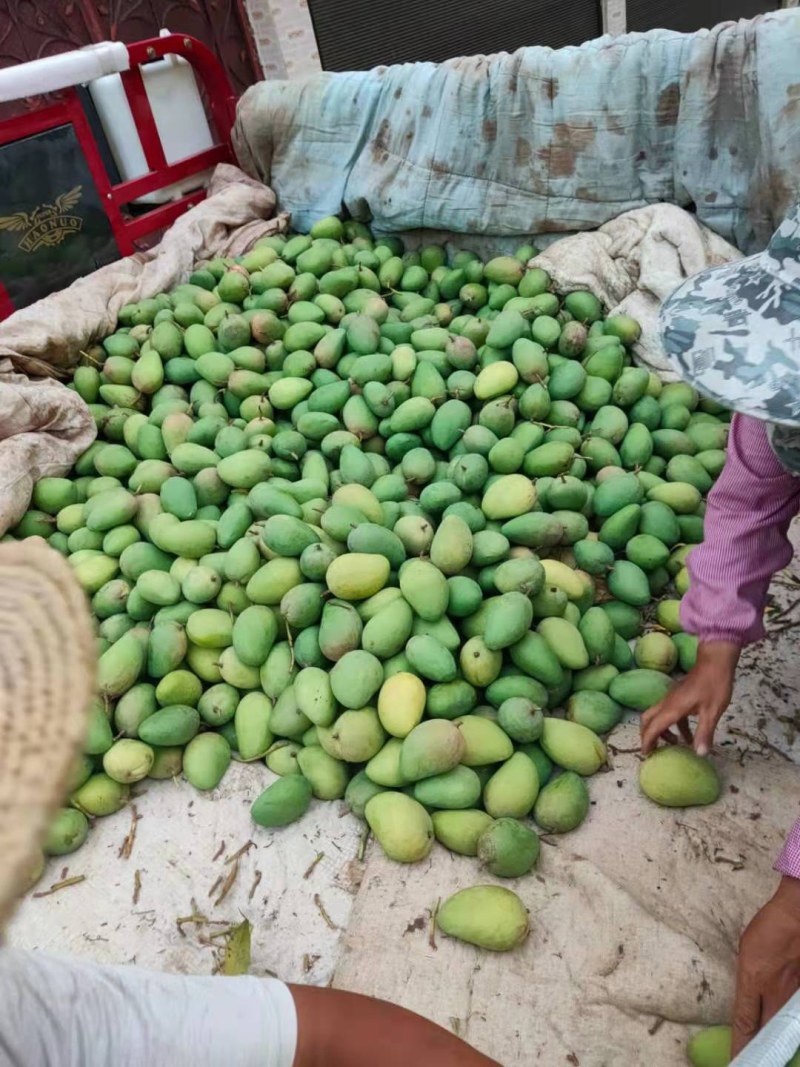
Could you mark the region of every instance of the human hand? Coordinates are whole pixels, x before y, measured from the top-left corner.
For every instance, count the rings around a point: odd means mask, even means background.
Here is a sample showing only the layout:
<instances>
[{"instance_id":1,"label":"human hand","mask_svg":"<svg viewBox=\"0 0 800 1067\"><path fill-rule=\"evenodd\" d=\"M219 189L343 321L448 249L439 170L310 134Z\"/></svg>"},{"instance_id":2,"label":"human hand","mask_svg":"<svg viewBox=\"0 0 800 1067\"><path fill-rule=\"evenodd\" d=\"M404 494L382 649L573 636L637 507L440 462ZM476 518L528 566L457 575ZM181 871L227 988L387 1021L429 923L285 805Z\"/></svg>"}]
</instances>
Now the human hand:
<instances>
[{"instance_id":1,"label":"human hand","mask_svg":"<svg viewBox=\"0 0 800 1067\"><path fill-rule=\"evenodd\" d=\"M800 987L800 880L784 875L775 894L754 917L742 935L740 942L733 1024L732 1057L736 1056L755 1035L783 1006Z\"/></svg>"},{"instance_id":2,"label":"human hand","mask_svg":"<svg viewBox=\"0 0 800 1067\"><path fill-rule=\"evenodd\" d=\"M730 702L736 668L741 651L740 646L724 641L700 642L695 667L671 689L664 699L644 713L641 720L642 753L647 755L656 745L660 736L671 742L676 739L670 732L670 727L677 726L684 740L694 748L698 755L706 755L711 747L716 726ZM697 726L693 737L688 721L689 716L697 717Z\"/></svg>"}]
</instances>

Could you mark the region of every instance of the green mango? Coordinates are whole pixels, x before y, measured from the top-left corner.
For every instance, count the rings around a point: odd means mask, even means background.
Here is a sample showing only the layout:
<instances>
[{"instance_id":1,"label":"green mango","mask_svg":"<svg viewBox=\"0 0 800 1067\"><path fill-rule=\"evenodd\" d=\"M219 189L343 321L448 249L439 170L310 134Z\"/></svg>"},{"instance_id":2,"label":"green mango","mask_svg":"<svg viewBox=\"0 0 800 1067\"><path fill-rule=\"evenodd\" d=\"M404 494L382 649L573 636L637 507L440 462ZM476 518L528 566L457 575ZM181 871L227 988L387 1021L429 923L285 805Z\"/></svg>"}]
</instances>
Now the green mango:
<instances>
[{"instance_id":1,"label":"green mango","mask_svg":"<svg viewBox=\"0 0 800 1067\"><path fill-rule=\"evenodd\" d=\"M662 672L657 670L640 668L626 671L613 680L609 688L609 695L621 705L643 712L663 700L670 688L672 683L670 678Z\"/></svg>"},{"instance_id":2,"label":"green mango","mask_svg":"<svg viewBox=\"0 0 800 1067\"><path fill-rule=\"evenodd\" d=\"M622 551L627 543L637 532L639 525L642 508L639 504L632 503L621 508L603 522L598 533L599 540L607 545L615 552Z\"/></svg>"},{"instance_id":3,"label":"green mango","mask_svg":"<svg viewBox=\"0 0 800 1067\"><path fill-rule=\"evenodd\" d=\"M702 494L706 494L712 487L714 480L711 475L696 457L688 455L677 455L668 460L665 475L669 482L686 484L691 485Z\"/></svg>"},{"instance_id":4,"label":"green mango","mask_svg":"<svg viewBox=\"0 0 800 1067\"><path fill-rule=\"evenodd\" d=\"M450 771L460 763L465 753L464 737L456 724L444 719L436 719L421 723L413 728L403 741L400 757L400 770L404 779L409 782L414 782Z\"/></svg>"},{"instance_id":5,"label":"green mango","mask_svg":"<svg viewBox=\"0 0 800 1067\"><path fill-rule=\"evenodd\" d=\"M327 660L335 662L347 652L360 648L363 624L356 609L349 603L339 600L329 600L324 604L320 627L320 646Z\"/></svg>"},{"instance_id":6,"label":"green mango","mask_svg":"<svg viewBox=\"0 0 800 1067\"><path fill-rule=\"evenodd\" d=\"M612 621L607 614L599 607L591 607L583 615L578 625L578 629L583 639L591 663L595 665L607 663L612 656L615 640L615 633Z\"/></svg>"},{"instance_id":7,"label":"green mango","mask_svg":"<svg viewBox=\"0 0 800 1067\"><path fill-rule=\"evenodd\" d=\"M269 550L279 556L298 558L306 547L319 541L319 535L307 524L301 520L290 515L276 514L267 518L261 529L261 540Z\"/></svg>"},{"instance_id":8,"label":"green mango","mask_svg":"<svg viewBox=\"0 0 800 1067\"><path fill-rule=\"evenodd\" d=\"M589 690L583 690L572 694L567 703L567 720L584 726L598 734L607 733L619 722L622 716L622 709L607 693Z\"/></svg>"},{"instance_id":9,"label":"green mango","mask_svg":"<svg viewBox=\"0 0 800 1067\"><path fill-rule=\"evenodd\" d=\"M547 784L551 776L553 768L553 763L537 743L527 743L519 746L518 751L522 753L532 761L536 769L540 790Z\"/></svg>"},{"instance_id":10,"label":"green mango","mask_svg":"<svg viewBox=\"0 0 800 1067\"><path fill-rule=\"evenodd\" d=\"M134 627L118 639L100 658L97 671L97 689L101 697L112 699L121 696L137 681L145 666L149 636L148 630L143 627Z\"/></svg>"},{"instance_id":11,"label":"green mango","mask_svg":"<svg viewBox=\"0 0 800 1067\"><path fill-rule=\"evenodd\" d=\"M74 482L66 478L54 477L46 477L39 480L34 486L31 501L34 507L50 515L55 515L67 507L77 502L77 494Z\"/></svg>"},{"instance_id":12,"label":"green mango","mask_svg":"<svg viewBox=\"0 0 800 1067\"><path fill-rule=\"evenodd\" d=\"M635 474L623 474L616 477L611 477L598 484L592 498L592 507L595 515L602 518L608 518L627 506L641 503L644 496L643 489Z\"/></svg>"},{"instance_id":13,"label":"green mango","mask_svg":"<svg viewBox=\"0 0 800 1067\"><path fill-rule=\"evenodd\" d=\"M698 640L696 636L679 632L672 634L672 640L678 651L678 661L681 671L687 673L694 668L696 664L697 656Z\"/></svg>"},{"instance_id":14,"label":"green mango","mask_svg":"<svg viewBox=\"0 0 800 1067\"><path fill-rule=\"evenodd\" d=\"M428 808L449 809L463 809L473 807L480 798L482 789L480 778L473 769L463 766L458 766L441 774L431 776L415 783L413 790L413 797Z\"/></svg>"},{"instance_id":15,"label":"green mango","mask_svg":"<svg viewBox=\"0 0 800 1067\"><path fill-rule=\"evenodd\" d=\"M301 775L296 774L280 778L260 794L251 807L251 818L260 826L267 828L286 826L302 817L308 809L313 795L310 782Z\"/></svg>"},{"instance_id":16,"label":"green mango","mask_svg":"<svg viewBox=\"0 0 800 1067\"><path fill-rule=\"evenodd\" d=\"M129 787L125 784L118 783L104 773L98 773L91 776L83 785L73 792L70 799L73 804L79 811L88 816L101 817L113 814L124 806L128 799L129 793Z\"/></svg>"},{"instance_id":17,"label":"green mango","mask_svg":"<svg viewBox=\"0 0 800 1067\"><path fill-rule=\"evenodd\" d=\"M472 420L472 413L469 405L462 400L456 399L451 399L444 402L436 411L430 423L430 430L432 442L436 448L443 452L449 451L462 437Z\"/></svg>"},{"instance_id":18,"label":"green mango","mask_svg":"<svg viewBox=\"0 0 800 1067\"><path fill-rule=\"evenodd\" d=\"M278 605L288 591L301 583L303 576L296 558L276 558L268 561L251 577L246 586L246 595L252 603L260 605Z\"/></svg>"},{"instance_id":19,"label":"green mango","mask_svg":"<svg viewBox=\"0 0 800 1067\"><path fill-rule=\"evenodd\" d=\"M634 666L633 655L627 641L622 638L618 631L615 641L615 645L613 654L611 658L611 664L621 672L630 670Z\"/></svg>"},{"instance_id":20,"label":"green mango","mask_svg":"<svg viewBox=\"0 0 800 1067\"><path fill-rule=\"evenodd\" d=\"M539 857L540 845L537 834L515 818L503 817L489 825L483 832L477 842L477 855L480 862L494 877L509 878L520 877L528 873L535 865Z\"/></svg>"},{"instance_id":21,"label":"green mango","mask_svg":"<svg viewBox=\"0 0 800 1067\"><path fill-rule=\"evenodd\" d=\"M468 856L476 856L481 835L495 822L485 811L471 809L469 810L444 810L434 812L431 816L435 837L447 850Z\"/></svg>"},{"instance_id":22,"label":"green mango","mask_svg":"<svg viewBox=\"0 0 800 1067\"><path fill-rule=\"evenodd\" d=\"M381 659L386 659L402 651L411 635L413 623L413 613L410 606L401 596L390 603L370 619L364 627L362 638L362 648Z\"/></svg>"},{"instance_id":23,"label":"green mango","mask_svg":"<svg viewBox=\"0 0 800 1067\"><path fill-rule=\"evenodd\" d=\"M527 697L509 697L500 704L497 711L497 718L498 726L508 734L515 743L528 744L541 737L543 724L542 705L535 703Z\"/></svg>"},{"instance_id":24,"label":"green mango","mask_svg":"<svg viewBox=\"0 0 800 1067\"><path fill-rule=\"evenodd\" d=\"M411 797L399 792L387 791L373 796L365 805L365 816L370 828L387 856L397 862L418 862L430 853L434 839L433 826L430 817L423 806Z\"/></svg>"},{"instance_id":25,"label":"green mango","mask_svg":"<svg viewBox=\"0 0 800 1067\"><path fill-rule=\"evenodd\" d=\"M638 668L660 671L665 674L671 674L677 665L678 659L678 650L669 635L656 631L652 631L646 635L638 638L634 647L634 660Z\"/></svg>"},{"instance_id":26,"label":"green mango","mask_svg":"<svg viewBox=\"0 0 800 1067\"><path fill-rule=\"evenodd\" d=\"M139 729L139 739L150 745L169 746L185 744L198 732L200 721L200 716L196 708L185 705L169 705L160 709L143 721Z\"/></svg>"},{"instance_id":27,"label":"green mango","mask_svg":"<svg viewBox=\"0 0 800 1067\"><path fill-rule=\"evenodd\" d=\"M732 1036L731 1027L726 1025L720 1025L707 1028L693 1035L687 1046L687 1053L690 1063L695 1067L727 1067L731 1060L731 1052ZM790 1067L798 1060L796 1054L786 1067Z\"/></svg>"},{"instance_id":28,"label":"green mango","mask_svg":"<svg viewBox=\"0 0 800 1067\"><path fill-rule=\"evenodd\" d=\"M327 727L334 722L338 711L328 673L319 667L310 666L303 669L296 676L293 687L298 710L308 718L315 725Z\"/></svg>"},{"instance_id":29,"label":"green mango","mask_svg":"<svg viewBox=\"0 0 800 1067\"><path fill-rule=\"evenodd\" d=\"M483 799L485 810L495 818L521 818L529 814L533 807L539 791L538 777L535 766L529 758L522 753L518 752L511 755L489 779L484 788Z\"/></svg>"},{"instance_id":30,"label":"green mango","mask_svg":"<svg viewBox=\"0 0 800 1067\"><path fill-rule=\"evenodd\" d=\"M402 746L401 738L391 737L382 747L366 764L365 771L370 780L381 787L395 789L404 786L406 782L400 769L400 757Z\"/></svg>"},{"instance_id":31,"label":"green mango","mask_svg":"<svg viewBox=\"0 0 800 1067\"><path fill-rule=\"evenodd\" d=\"M463 742L463 750L459 762L471 767L479 767L504 762L510 758L513 753L513 745L510 739L498 725L489 719L474 714L462 716L452 722L458 730Z\"/></svg>"},{"instance_id":32,"label":"green mango","mask_svg":"<svg viewBox=\"0 0 800 1067\"><path fill-rule=\"evenodd\" d=\"M531 478L537 478L547 476L557 476L566 473L573 461L575 453L574 447L566 441L551 441L535 448L528 452L523 462L523 472Z\"/></svg>"},{"instance_id":33,"label":"green mango","mask_svg":"<svg viewBox=\"0 0 800 1067\"><path fill-rule=\"evenodd\" d=\"M444 934L488 950L500 952L509 951L517 947L526 939L529 929L528 914L519 898L508 890L498 886L488 885L468 888L455 893L441 904L436 915L437 926Z\"/></svg>"},{"instance_id":34,"label":"green mango","mask_svg":"<svg viewBox=\"0 0 800 1067\"><path fill-rule=\"evenodd\" d=\"M645 795L659 805L669 807L684 807L713 804L718 799L721 791L721 783L718 773L710 761L699 756L690 748L680 745L657 748L640 766L639 779L640 788Z\"/></svg>"},{"instance_id":35,"label":"green mango","mask_svg":"<svg viewBox=\"0 0 800 1067\"><path fill-rule=\"evenodd\" d=\"M367 762L381 749L387 738L376 711L371 707L357 709L348 709L341 714L332 727L318 727L318 735L321 746L331 755L350 763Z\"/></svg>"},{"instance_id":36,"label":"green mango","mask_svg":"<svg viewBox=\"0 0 800 1067\"><path fill-rule=\"evenodd\" d=\"M463 679L457 679L451 682L434 684L428 689L425 704L425 709L428 716L432 718L447 718L452 719L468 713L473 710L477 701L477 695L475 687L468 681Z\"/></svg>"},{"instance_id":37,"label":"green mango","mask_svg":"<svg viewBox=\"0 0 800 1067\"><path fill-rule=\"evenodd\" d=\"M345 802L349 810L359 818L364 818L364 813L367 806L372 797L384 792L384 786L376 784L369 779L364 770L360 770L349 780L345 794Z\"/></svg>"},{"instance_id":38,"label":"green mango","mask_svg":"<svg viewBox=\"0 0 800 1067\"><path fill-rule=\"evenodd\" d=\"M86 840L89 830L89 823L85 814L81 811L74 808L66 807L58 810L48 827L42 846L42 850L46 856L64 856L76 851Z\"/></svg>"},{"instance_id":39,"label":"green mango","mask_svg":"<svg viewBox=\"0 0 800 1067\"><path fill-rule=\"evenodd\" d=\"M606 575L613 565L614 555L611 546L602 541L589 540L585 538L574 542L572 546L572 550L575 556L575 561L580 569L594 575Z\"/></svg>"},{"instance_id":40,"label":"green mango","mask_svg":"<svg viewBox=\"0 0 800 1067\"><path fill-rule=\"evenodd\" d=\"M597 666L591 666L575 673L573 680L573 692L590 691L606 693L612 681L619 673L618 668L611 663Z\"/></svg>"},{"instance_id":41,"label":"green mango","mask_svg":"<svg viewBox=\"0 0 800 1067\"><path fill-rule=\"evenodd\" d=\"M105 707L101 701L95 699L90 706L87 730L83 745L84 754L92 756L102 755L113 745L113 735Z\"/></svg>"},{"instance_id":42,"label":"green mango","mask_svg":"<svg viewBox=\"0 0 800 1067\"><path fill-rule=\"evenodd\" d=\"M639 567L629 560L617 560L611 569L607 577L607 586L612 595L622 602L637 607L642 607L650 603L651 595L646 573Z\"/></svg>"},{"instance_id":43,"label":"green mango","mask_svg":"<svg viewBox=\"0 0 800 1067\"><path fill-rule=\"evenodd\" d=\"M185 627L176 621L165 621L155 624L150 635L147 657L147 672L151 678L160 679L180 666L184 659L188 650L188 639ZM169 577L157 572L153 572L161 575L162 579Z\"/></svg>"},{"instance_id":44,"label":"green mango","mask_svg":"<svg viewBox=\"0 0 800 1067\"><path fill-rule=\"evenodd\" d=\"M516 644L527 632L533 620L533 608L529 597L522 592L511 591L494 598L489 603L486 615L484 634L484 642L489 650L498 650Z\"/></svg>"},{"instance_id":45,"label":"green mango","mask_svg":"<svg viewBox=\"0 0 800 1067\"><path fill-rule=\"evenodd\" d=\"M331 688L334 696L344 707L354 709L366 707L383 682L383 671L380 660L372 654L361 649L344 652L330 672Z\"/></svg>"},{"instance_id":46,"label":"green mango","mask_svg":"<svg viewBox=\"0 0 800 1067\"><path fill-rule=\"evenodd\" d=\"M85 505L85 524L88 529L97 532L103 532L130 522L137 513L139 502L136 497L125 489L109 489L90 498Z\"/></svg>"},{"instance_id":47,"label":"green mango","mask_svg":"<svg viewBox=\"0 0 800 1067\"><path fill-rule=\"evenodd\" d=\"M577 627L570 623L566 619L555 617L550 617L542 620L537 627L537 631L544 639L563 667L573 670L579 670L589 666L589 654L581 634Z\"/></svg>"},{"instance_id":48,"label":"green mango","mask_svg":"<svg viewBox=\"0 0 800 1067\"><path fill-rule=\"evenodd\" d=\"M560 542L564 534L564 528L561 522L555 516L540 512L530 512L511 519L503 523L501 531L505 537L514 544L534 549L538 549L550 547Z\"/></svg>"},{"instance_id":49,"label":"green mango","mask_svg":"<svg viewBox=\"0 0 800 1067\"><path fill-rule=\"evenodd\" d=\"M154 691L155 701L161 706L178 703L196 707L203 691L202 683L198 677L188 670L181 668L167 673L158 683ZM136 686L121 698L117 705L115 713L115 721L119 728L120 718L120 707L138 688L153 688L143 683L141 686ZM138 722L135 718L131 725L131 731L130 736L135 736L138 732ZM155 702L146 714L152 714L156 709ZM145 704L142 698L139 702L140 707ZM135 706L130 710L135 711Z\"/></svg>"},{"instance_id":50,"label":"green mango","mask_svg":"<svg viewBox=\"0 0 800 1067\"><path fill-rule=\"evenodd\" d=\"M301 775L297 761L297 757L302 745L288 740L277 740L270 746L265 759L266 764L269 770L281 776L296 776Z\"/></svg>"},{"instance_id":51,"label":"green mango","mask_svg":"<svg viewBox=\"0 0 800 1067\"><path fill-rule=\"evenodd\" d=\"M270 726L272 703L267 696L259 692L251 692L244 695L237 704L233 720L239 758L243 761L250 761L263 758L273 742L274 736Z\"/></svg>"},{"instance_id":52,"label":"green mango","mask_svg":"<svg viewBox=\"0 0 800 1067\"><path fill-rule=\"evenodd\" d=\"M648 574L667 563L670 555L669 549L666 544L653 535L645 533L640 533L632 538L626 546L625 551L629 560Z\"/></svg>"},{"instance_id":53,"label":"green mango","mask_svg":"<svg viewBox=\"0 0 800 1067\"><path fill-rule=\"evenodd\" d=\"M505 672L501 673L486 689L485 693L486 703L498 709L509 699L521 698L529 702L538 708L545 708L549 702L548 692L543 685L533 678L519 674L509 673L511 669L507 668ZM565 682L568 676L566 673L564 677Z\"/></svg>"},{"instance_id":54,"label":"green mango","mask_svg":"<svg viewBox=\"0 0 800 1067\"><path fill-rule=\"evenodd\" d=\"M567 770L543 786L538 795L533 814L536 822L546 833L565 833L574 829L583 822L589 810L589 795L584 781L577 773Z\"/></svg>"},{"instance_id":55,"label":"green mango","mask_svg":"<svg viewBox=\"0 0 800 1067\"><path fill-rule=\"evenodd\" d=\"M435 621L443 616L447 608L449 593L446 576L435 566L426 560L415 559L407 561L401 568L399 575L399 586L404 597L418 615L428 621Z\"/></svg>"},{"instance_id":56,"label":"green mango","mask_svg":"<svg viewBox=\"0 0 800 1067\"><path fill-rule=\"evenodd\" d=\"M564 670L558 657L542 635L533 631L528 631L520 640L510 647L510 656L514 665L549 688L560 686L564 678Z\"/></svg>"},{"instance_id":57,"label":"green mango","mask_svg":"<svg viewBox=\"0 0 800 1067\"><path fill-rule=\"evenodd\" d=\"M325 800L341 799L345 794L349 778L349 772L345 763L332 757L318 745L311 745L300 750L297 756L298 764L303 775L311 785L313 795L318 799Z\"/></svg>"},{"instance_id":58,"label":"green mango","mask_svg":"<svg viewBox=\"0 0 800 1067\"><path fill-rule=\"evenodd\" d=\"M103 770L114 781L125 784L137 782L148 776L153 765L155 754L150 746L138 740L128 738L124 738L115 742L103 755Z\"/></svg>"},{"instance_id":59,"label":"green mango","mask_svg":"<svg viewBox=\"0 0 800 1067\"><path fill-rule=\"evenodd\" d=\"M406 654L413 669L423 677L435 682L449 682L455 680L457 673L456 662L451 652L439 641L434 637L422 634L413 636L409 639L406 645Z\"/></svg>"},{"instance_id":60,"label":"green mango","mask_svg":"<svg viewBox=\"0 0 800 1067\"><path fill-rule=\"evenodd\" d=\"M551 760L567 771L573 771L584 776L593 775L606 761L606 747L593 731L575 722L545 717L540 743L542 748Z\"/></svg>"}]
</instances>

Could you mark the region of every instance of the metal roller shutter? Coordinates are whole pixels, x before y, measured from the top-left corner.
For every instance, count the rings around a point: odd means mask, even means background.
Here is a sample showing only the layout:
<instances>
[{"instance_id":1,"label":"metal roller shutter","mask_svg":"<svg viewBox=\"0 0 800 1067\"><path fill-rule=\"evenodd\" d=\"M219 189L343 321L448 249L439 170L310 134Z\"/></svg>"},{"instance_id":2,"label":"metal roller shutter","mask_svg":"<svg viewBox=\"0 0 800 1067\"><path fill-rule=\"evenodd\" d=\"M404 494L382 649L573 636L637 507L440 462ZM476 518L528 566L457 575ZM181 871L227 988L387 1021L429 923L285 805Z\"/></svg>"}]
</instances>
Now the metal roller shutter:
<instances>
[{"instance_id":1,"label":"metal roller shutter","mask_svg":"<svg viewBox=\"0 0 800 1067\"><path fill-rule=\"evenodd\" d=\"M723 21L752 18L760 14L780 8L781 3L768 0L627 0L627 31L645 31L656 28L665 28L683 32L693 32L699 29L712 27Z\"/></svg>"},{"instance_id":2,"label":"metal roller shutter","mask_svg":"<svg viewBox=\"0 0 800 1067\"><path fill-rule=\"evenodd\" d=\"M554 47L576 45L602 34L600 4L594 0L579 0L568 5L561 0L492 0L491 4L482 0L392 0L308 0L323 68L332 71L363 70L379 65L425 60L440 61L457 56L512 51L524 46L543 45Z\"/></svg>"}]
</instances>

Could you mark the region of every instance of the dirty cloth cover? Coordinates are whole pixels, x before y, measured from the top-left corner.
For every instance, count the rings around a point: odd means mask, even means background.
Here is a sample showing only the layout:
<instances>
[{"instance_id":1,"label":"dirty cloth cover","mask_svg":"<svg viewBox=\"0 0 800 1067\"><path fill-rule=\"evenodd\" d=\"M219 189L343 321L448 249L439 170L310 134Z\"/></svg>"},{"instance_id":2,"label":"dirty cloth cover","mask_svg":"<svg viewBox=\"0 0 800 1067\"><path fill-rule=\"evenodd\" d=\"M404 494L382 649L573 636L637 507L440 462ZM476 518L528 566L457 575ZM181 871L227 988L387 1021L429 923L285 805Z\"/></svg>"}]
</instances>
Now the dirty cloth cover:
<instances>
[{"instance_id":1,"label":"dirty cloth cover","mask_svg":"<svg viewBox=\"0 0 800 1067\"><path fill-rule=\"evenodd\" d=\"M800 45L800 10L789 9L691 34L662 30L598 40L559 50L531 46L510 54L385 67L366 72L322 73L301 81L267 81L248 89L240 102L233 136L241 165L276 191L280 207L291 212L298 230L345 205L352 214L388 231L428 228L475 234L526 235L592 229L626 211L659 202L696 206L698 219L745 253L761 250L800 190L800 87L796 68Z\"/></svg>"}]
</instances>

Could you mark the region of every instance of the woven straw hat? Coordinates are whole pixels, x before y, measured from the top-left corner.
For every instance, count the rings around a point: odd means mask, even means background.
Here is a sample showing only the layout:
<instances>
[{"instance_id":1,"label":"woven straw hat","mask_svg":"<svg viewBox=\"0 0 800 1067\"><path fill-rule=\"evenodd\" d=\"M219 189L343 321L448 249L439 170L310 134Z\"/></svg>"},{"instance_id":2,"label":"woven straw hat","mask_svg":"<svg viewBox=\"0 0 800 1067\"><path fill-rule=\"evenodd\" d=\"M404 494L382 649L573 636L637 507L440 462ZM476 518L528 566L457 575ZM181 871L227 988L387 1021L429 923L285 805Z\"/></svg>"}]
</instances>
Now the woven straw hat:
<instances>
[{"instance_id":1,"label":"woven straw hat","mask_svg":"<svg viewBox=\"0 0 800 1067\"><path fill-rule=\"evenodd\" d=\"M21 543L0 543L0 858L0 926L6 922L19 896L27 886L39 853L39 847L55 810L63 803L73 761L81 750L86 728L86 715L94 689L96 654L94 637L85 598L66 561L37 537Z\"/></svg>"}]
</instances>

